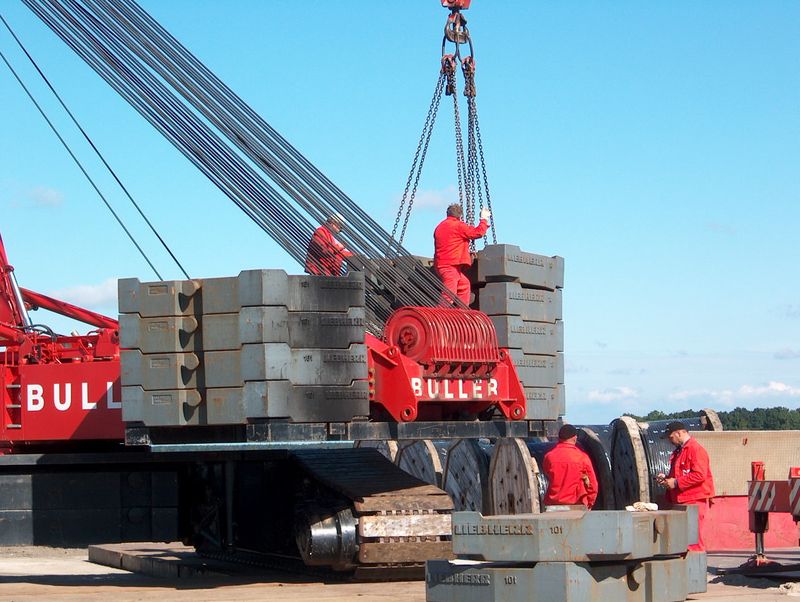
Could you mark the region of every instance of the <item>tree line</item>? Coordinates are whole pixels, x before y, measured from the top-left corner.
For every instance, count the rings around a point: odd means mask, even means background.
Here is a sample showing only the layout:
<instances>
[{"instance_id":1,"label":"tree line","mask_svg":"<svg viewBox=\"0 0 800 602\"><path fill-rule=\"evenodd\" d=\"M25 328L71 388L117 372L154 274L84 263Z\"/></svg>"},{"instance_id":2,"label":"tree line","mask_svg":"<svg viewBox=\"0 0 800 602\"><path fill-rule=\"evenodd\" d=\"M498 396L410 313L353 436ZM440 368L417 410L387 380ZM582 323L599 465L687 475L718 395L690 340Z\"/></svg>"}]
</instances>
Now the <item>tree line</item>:
<instances>
[{"instance_id":1,"label":"tree line","mask_svg":"<svg viewBox=\"0 0 800 602\"><path fill-rule=\"evenodd\" d=\"M780 406L771 408L757 408L750 410L740 407L727 411L721 411L717 412L724 429L729 430L800 430L800 410L793 410ZM666 413L659 410L654 410L644 416L638 416L631 414L627 414L639 421L649 421L673 419L677 420L699 416L701 411L692 409L678 412Z\"/></svg>"}]
</instances>

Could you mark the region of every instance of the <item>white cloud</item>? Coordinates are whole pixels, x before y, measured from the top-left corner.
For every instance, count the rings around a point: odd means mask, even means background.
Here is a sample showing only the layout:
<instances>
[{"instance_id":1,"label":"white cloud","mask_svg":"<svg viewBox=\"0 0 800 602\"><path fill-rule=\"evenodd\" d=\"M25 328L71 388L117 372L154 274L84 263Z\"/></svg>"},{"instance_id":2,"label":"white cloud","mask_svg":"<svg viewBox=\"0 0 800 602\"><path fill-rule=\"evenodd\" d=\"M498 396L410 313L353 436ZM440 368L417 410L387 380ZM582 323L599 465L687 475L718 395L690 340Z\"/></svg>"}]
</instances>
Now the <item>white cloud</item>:
<instances>
[{"instance_id":1,"label":"white cloud","mask_svg":"<svg viewBox=\"0 0 800 602\"><path fill-rule=\"evenodd\" d=\"M679 391L669 395L669 399L676 401L700 401L711 402L721 405L732 407L737 404L766 401L767 399L785 401L792 399L800 400L800 388L776 381L771 381L764 385L743 385L735 389L694 389Z\"/></svg>"},{"instance_id":2,"label":"white cloud","mask_svg":"<svg viewBox=\"0 0 800 602\"><path fill-rule=\"evenodd\" d=\"M639 375L643 375L647 374L647 370L644 368L616 368L608 371L607 373L610 375L620 375L624 376Z\"/></svg>"},{"instance_id":3,"label":"white cloud","mask_svg":"<svg viewBox=\"0 0 800 602\"><path fill-rule=\"evenodd\" d=\"M94 285L80 285L63 289L54 292L51 296L68 302L75 305L89 309L96 308L106 308L110 306L116 307L118 291L116 278L109 278L101 283Z\"/></svg>"},{"instance_id":4,"label":"white cloud","mask_svg":"<svg viewBox=\"0 0 800 602\"><path fill-rule=\"evenodd\" d=\"M52 207L61 205L63 201L63 194L59 191L55 189L43 186L38 186L28 191L27 191L25 195L27 199L37 206L46 207Z\"/></svg>"},{"instance_id":5,"label":"white cloud","mask_svg":"<svg viewBox=\"0 0 800 602\"><path fill-rule=\"evenodd\" d=\"M800 350L793 349L789 348L785 348L775 352L773 356L776 359L783 360L800 358Z\"/></svg>"},{"instance_id":6,"label":"white cloud","mask_svg":"<svg viewBox=\"0 0 800 602\"><path fill-rule=\"evenodd\" d=\"M418 190L415 195L414 204L414 209L428 210L445 209L448 205L459 202L458 193L457 189L455 185L451 185L446 188L441 190ZM399 206L402 196L397 196L394 202L395 206Z\"/></svg>"},{"instance_id":7,"label":"white cloud","mask_svg":"<svg viewBox=\"0 0 800 602\"><path fill-rule=\"evenodd\" d=\"M788 305L784 307L785 316L791 318L800 318L800 306L794 305Z\"/></svg>"},{"instance_id":8,"label":"white cloud","mask_svg":"<svg viewBox=\"0 0 800 602\"><path fill-rule=\"evenodd\" d=\"M731 226L727 224L716 222L709 222L705 224L705 225L708 230L724 234L735 234L736 230Z\"/></svg>"},{"instance_id":9,"label":"white cloud","mask_svg":"<svg viewBox=\"0 0 800 602\"><path fill-rule=\"evenodd\" d=\"M592 390L588 392L587 397L588 401L594 401L602 403L608 403L620 401L630 401L638 398L638 391L632 388L623 386L624 387L613 387L601 390Z\"/></svg>"}]
</instances>

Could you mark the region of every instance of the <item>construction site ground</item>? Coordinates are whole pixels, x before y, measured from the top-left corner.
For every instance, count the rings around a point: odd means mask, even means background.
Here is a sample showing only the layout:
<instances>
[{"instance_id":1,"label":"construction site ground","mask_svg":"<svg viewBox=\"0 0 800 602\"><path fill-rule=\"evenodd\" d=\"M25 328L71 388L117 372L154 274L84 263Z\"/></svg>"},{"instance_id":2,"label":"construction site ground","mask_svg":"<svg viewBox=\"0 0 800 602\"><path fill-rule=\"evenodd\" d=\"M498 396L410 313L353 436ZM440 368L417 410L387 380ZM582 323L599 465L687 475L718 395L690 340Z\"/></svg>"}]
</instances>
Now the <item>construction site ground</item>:
<instances>
[{"instance_id":1,"label":"construction site ground","mask_svg":"<svg viewBox=\"0 0 800 602\"><path fill-rule=\"evenodd\" d=\"M194 602L216 600L259 600L282 601L312 600L316 602L339 600L379 601L398 600L421 602L425 600L425 587L422 581L378 583L327 582L313 577L243 567L237 570L225 564L197 560L197 566L203 565L204 574L192 568L192 561L183 555L179 547L169 548L162 544L136 544L144 556L159 556L162 574L177 573L178 569L164 569L171 563L184 565L184 577L168 576L155 577L90 562L86 549L61 549L38 547L16 547L0 548L0 600L26 601L37 600L63 601L82 600L146 601L151 600L190 600ZM719 576L718 570L740 565L748 557L746 553L716 553L709 556L709 579L708 592L691 596L689 600L707 600L715 602L737 602L745 600L774 601L800 595L800 584L793 582L792 576L779 580L746 577L737 575ZM772 554L775 559L785 563L800 562L800 550L783 550ZM800 583L799 573L793 577Z\"/></svg>"}]
</instances>

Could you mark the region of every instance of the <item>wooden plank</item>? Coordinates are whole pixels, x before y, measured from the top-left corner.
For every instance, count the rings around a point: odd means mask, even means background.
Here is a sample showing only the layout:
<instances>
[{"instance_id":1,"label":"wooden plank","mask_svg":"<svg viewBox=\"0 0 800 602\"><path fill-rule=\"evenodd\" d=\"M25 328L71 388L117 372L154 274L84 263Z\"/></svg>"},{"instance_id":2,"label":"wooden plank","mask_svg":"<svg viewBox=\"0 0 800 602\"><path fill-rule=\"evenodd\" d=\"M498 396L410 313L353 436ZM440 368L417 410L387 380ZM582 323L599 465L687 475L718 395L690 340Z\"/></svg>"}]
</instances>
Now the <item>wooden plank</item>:
<instances>
[{"instance_id":1,"label":"wooden plank","mask_svg":"<svg viewBox=\"0 0 800 602\"><path fill-rule=\"evenodd\" d=\"M415 487L403 488L396 487L374 493L372 495L376 497L387 496L422 496L443 494L445 492L438 487L433 485L420 485Z\"/></svg>"},{"instance_id":2,"label":"wooden plank","mask_svg":"<svg viewBox=\"0 0 800 602\"><path fill-rule=\"evenodd\" d=\"M397 495L373 496L354 503L355 510L360 513L394 511L401 509L407 511L440 510L453 510L453 503L449 496L441 492L437 495Z\"/></svg>"},{"instance_id":3,"label":"wooden plank","mask_svg":"<svg viewBox=\"0 0 800 602\"><path fill-rule=\"evenodd\" d=\"M525 442L520 439L513 438L500 440L494 449L489 470L489 515L502 515L540 512L538 481L537 475L539 471L538 465L531 455Z\"/></svg>"},{"instance_id":4,"label":"wooden plank","mask_svg":"<svg viewBox=\"0 0 800 602\"><path fill-rule=\"evenodd\" d=\"M452 551L452 545L450 541L444 542L403 542L381 543L361 543L359 550L359 562L366 564L411 563L418 563L433 559L451 559L456 558Z\"/></svg>"},{"instance_id":5,"label":"wooden plank","mask_svg":"<svg viewBox=\"0 0 800 602\"><path fill-rule=\"evenodd\" d=\"M451 536L451 516L447 514L402 514L400 515L373 515L358 517L358 531L360 536L366 538L397 537L416 537Z\"/></svg>"}]
</instances>

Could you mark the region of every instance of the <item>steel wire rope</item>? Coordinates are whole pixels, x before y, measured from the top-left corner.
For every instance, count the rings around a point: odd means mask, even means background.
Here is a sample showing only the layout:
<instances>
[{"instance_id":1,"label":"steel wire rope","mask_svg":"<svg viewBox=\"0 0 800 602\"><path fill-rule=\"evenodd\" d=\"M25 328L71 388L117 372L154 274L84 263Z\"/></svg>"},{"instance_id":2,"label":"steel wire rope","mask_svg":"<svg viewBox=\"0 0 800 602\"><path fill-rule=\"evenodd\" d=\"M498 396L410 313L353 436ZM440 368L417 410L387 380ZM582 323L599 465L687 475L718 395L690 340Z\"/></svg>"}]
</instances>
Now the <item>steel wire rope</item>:
<instances>
[{"instance_id":1,"label":"steel wire rope","mask_svg":"<svg viewBox=\"0 0 800 602\"><path fill-rule=\"evenodd\" d=\"M156 229L124 184L99 150L92 139L88 134L47 77L4 17L0 14L0 19L24 54L28 59L47 86L51 91L82 135L125 194L137 211L186 278L190 279L189 275L161 235Z\"/></svg>"},{"instance_id":2,"label":"steel wire rope","mask_svg":"<svg viewBox=\"0 0 800 602\"><path fill-rule=\"evenodd\" d=\"M192 152L190 156L190 159L192 159L196 161L197 153L195 149L190 149ZM299 255L300 255L300 252L294 254Z\"/></svg>"},{"instance_id":3,"label":"steel wire rope","mask_svg":"<svg viewBox=\"0 0 800 602\"><path fill-rule=\"evenodd\" d=\"M197 147L203 146L198 143L195 143L194 146L189 148L190 151L197 157ZM281 219L280 218L283 213L277 212L270 217ZM205 150L208 151L209 149L213 150L214 147L209 147L207 146ZM212 153L206 152L207 155L211 156ZM168 96L162 96L162 100L164 98L168 98ZM182 105L174 105L180 107ZM152 106L152 101L151 103ZM151 99L152 100L152 96Z\"/></svg>"},{"instance_id":4,"label":"steel wire rope","mask_svg":"<svg viewBox=\"0 0 800 602\"><path fill-rule=\"evenodd\" d=\"M244 116L248 119L259 129L278 142L282 152L289 155L292 160L296 161L298 166L307 172L306 176L320 183L335 195L339 197L347 204L348 208L361 216L370 227L380 233L385 234L383 230L360 206L356 204L343 192L265 121L246 104L204 65L199 61L159 24L134 2L127 2L132 8L138 12L159 31L174 42L174 47L192 63L199 71L207 76L209 82L215 87L223 91L232 99Z\"/></svg>"},{"instance_id":5,"label":"steel wire rope","mask_svg":"<svg viewBox=\"0 0 800 602\"><path fill-rule=\"evenodd\" d=\"M248 146L252 144L243 139L243 134L239 131L234 132L235 136L235 141L246 144ZM140 51L139 55L143 57L142 58L146 59L148 55L142 55ZM438 290L434 290L433 293L434 295L438 295ZM229 134L228 137L232 140L234 139L232 135ZM256 159L261 159L261 157L257 155ZM180 75L175 76L184 79ZM231 123L228 119L225 123ZM175 69L173 69L172 72L175 73ZM246 151L250 149L242 149ZM187 95L183 92L184 96ZM190 86L186 86L187 89ZM169 52L168 50L165 52ZM141 40L141 38L138 39Z\"/></svg>"},{"instance_id":6,"label":"steel wire rope","mask_svg":"<svg viewBox=\"0 0 800 602\"><path fill-rule=\"evenodd\" d=\"M302 247L293 254L295 255L302 255ZM280 242L280 240L281 239L277 238L278 242ZM417 276L420 274L416 274ZM197 154L195 153L194 153L192 154ZM396 289L395 292L397 292ZM263 228L263 225L262 226Z\"/></svg>"},{"instance_id":7,"label":"steel wire rope","mask_svg":"<svg viewBox=\"0 0 800 602\"><path fill-rule=\"evenodd\" d=\"M232 139L234 135L238 141L242 142L249 147L249 143L243 139L247 132L235 131L228 134L228 138ZM221 124L215 119L213 114L208 114L205 110L204 112L210 120L214 121L214 124L222 130L227 126L225 125L230 123L230 120L226 120L225 122ZM179 83L173 80L169 82L174 87L178 89L180 85ZM247 154L254 160L261 159L259 155L254 156L250 153ZM142 58L147 60L147 55L144 55L139 52L136 53ZM161 71L161 76L167 78L168 76ZM189 95L187 93L182 91L181 93L186 97ZM296 177L294 180L295 184L303 184L297 182ZM149 63L151 67L155 68L155 64ZM245 148L244 151L246 152L250 150L249 148ZM288 184L280 184L285 188ZM172 71L174 74L175 70Z\"/></svg>"},{"instance_id":8,"label":"steel wire rope","mask_svg":"<svg viewBox=\"0 0 800 602\"><path fill-rule=\"evenodd\" d=\"M231 140L241 144L242 143L249 147L253 144L244 139L243 134L239 131L234 132L235 137L229 134L228 136ZM433 295L438 295L438 290L432 290ZM263 161L263 160L259 154L256 158ZM247 148L242 150L246 151L250 149ZM374 243L374 239L370 241ZM182 67L179 64L178 67ZM226 106L221 108L227 108ZM227 120L226 123L230 123ZM169 52L168 50L165 52Z\"/></svg>"},{"instance_id":9,"label":"steel wire rope","mask_svg":"<svg viewBox=\"0 0 800 602\"><path fill-rule=\"evenodd\" d=\"M115 85L110 75L106 70L104 75L103 75L104 71L100 65L93 61L84 52L80 50L80 46L69 45L94 68L105 77L114 88L137 108L142 110L144 115L147 117L146 112L141 105L137 106L135 99L129 94L124 93L123 89L118 88L118 83ZM180 139L176 138L176 134L174 132L170 132L169 138L178 145L179 144L183 144L188 153L189 158L200 168L201 164L198 158L197 148L190 148L186 142L180 143ZM161 130L166 136L169 131L169 128L165 131ZM62 29L61 34L66 35L66 34ZM42 17L45 21L45 15L40 15ZM56 25L53 23L49 23L49 25ZM265 224L261 224L263 229L264 225Z\"/></svg>"},{"instance_id":10,"label":"steel wire rope","mask_svg":"<svg viewBox=\"0 0 800 602\"><path fill-rule=\"evenodd\" d=\"M136 7L141 13L143 15L151 22L157 27L161 29L163 31L163 28L160 28L160 26L155 22L143 11L139 8L137 7L135 3L130 3L132 7L133 6ZM300 155L289 146L284 139L284 144L290 148L290 150L294 151L297 156L303 161L305 161L305 158ZM261 118L256 115L257 119L262 123L257 123L255 124L258 128L259 127L263 125L266 125ZM334 190L339 192L340 195L345 196L338 189L329 182L327 182L330 188L334 189ZM196 62L196 59L189 54L191 53L186 52L187 56L195 62ZM203 63L199 63L200 66L203 70L207 71L207 69L201 64ZM244 106L246 110L251 112L252 113L249 108L245 104ZM239 99L233 95L232 96L238 100L240 104L242 104L240 99ZM361 212L361 211L360 207L356 206L355 207L356 209ZM181 49L181 48L178 43L176 43L179 50ZM316 169L314 168L310 164L306 164L312 167L312 169ZM170 35L166 32L164 32L166 35ZM214 77L213 74L209 74L213 77ZM212 82L213 85L216 82ZM274 130L271 131L274 133ZM224 86L224 84L221 85Z\"/></svg>"},{"instance_id":11,"label":"steel wire rope","mask_svg":"<svg viewBox=\"0 0 800 602\"><path fill-rule=\"evenodd\" d=\"M105 197L95 182L88 173L80 161L44 111L33 95L24 83L5 55L0 50L0 56L14 77L46 122L85 177L100 198L149 266L160 280L162 278L158 271L147 255L135 239L127 227Z\"/></svg>"}]
</instances>

